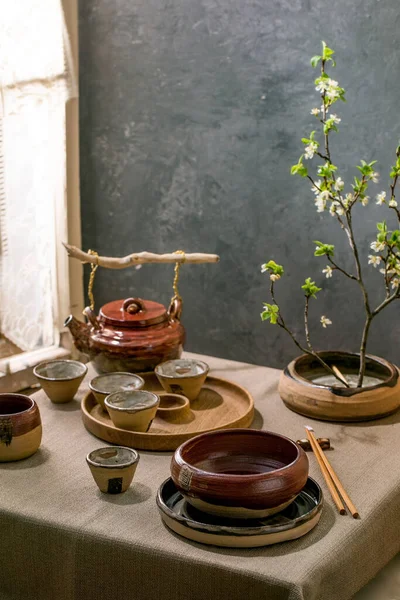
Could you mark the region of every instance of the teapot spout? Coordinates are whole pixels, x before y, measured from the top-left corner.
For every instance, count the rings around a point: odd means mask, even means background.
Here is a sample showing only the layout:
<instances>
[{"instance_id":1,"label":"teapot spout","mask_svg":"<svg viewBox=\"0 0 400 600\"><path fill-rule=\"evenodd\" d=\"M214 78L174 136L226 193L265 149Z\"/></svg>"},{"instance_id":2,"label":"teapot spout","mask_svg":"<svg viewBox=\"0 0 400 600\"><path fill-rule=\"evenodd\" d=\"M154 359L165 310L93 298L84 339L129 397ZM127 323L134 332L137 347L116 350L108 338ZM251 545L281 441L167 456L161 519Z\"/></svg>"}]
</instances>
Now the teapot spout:
<instances>
[{"instance_id":1,"label":"teapot spout","mask_svg":"<svg viewBox=\"0 0 400 600\"><path fill-rule=\"evenodd\" d=\"M89 349L89 341L90 325L82 322L77 319L71 314L64 322L64 326L68 328L70 331L74 340L74 344L78 350L84 353L88 353Z\"/></svg>"}]
</instances>

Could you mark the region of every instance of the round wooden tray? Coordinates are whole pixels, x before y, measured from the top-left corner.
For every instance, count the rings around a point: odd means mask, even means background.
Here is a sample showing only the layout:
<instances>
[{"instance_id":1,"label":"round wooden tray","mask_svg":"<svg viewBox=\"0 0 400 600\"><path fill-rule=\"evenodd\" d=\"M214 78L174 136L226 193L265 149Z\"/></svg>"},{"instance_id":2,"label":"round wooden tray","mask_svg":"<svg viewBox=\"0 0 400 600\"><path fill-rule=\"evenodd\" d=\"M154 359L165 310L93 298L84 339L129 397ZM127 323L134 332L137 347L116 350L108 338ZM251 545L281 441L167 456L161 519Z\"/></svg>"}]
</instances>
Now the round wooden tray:
<instances>
[{"instance_id":1,"label":"round wooden tray","mask_svg":"<svg viewBox=\"0 0 400 600\"><path fill-rule=\"evenodd\" d=\"M201 433L219 429L245 427L249 427L253 421L254 413L254 403L253 399L248 391L235 383L220 378L208 376L198 398L191 405L191 410L189 414L183 416L183 422L177 423L172 423L163 419L157 414L148 432L134 432L115 427L107 413L103 411L96 401L92 393L88 392L82 400L82 416L85 427L95 436L110 443L131 447L136 449L166 451L174 450L183 442ZM145 380L145 389L151 391L163 391L154 373L140 374Z\"/></svg>"}]
</instances>

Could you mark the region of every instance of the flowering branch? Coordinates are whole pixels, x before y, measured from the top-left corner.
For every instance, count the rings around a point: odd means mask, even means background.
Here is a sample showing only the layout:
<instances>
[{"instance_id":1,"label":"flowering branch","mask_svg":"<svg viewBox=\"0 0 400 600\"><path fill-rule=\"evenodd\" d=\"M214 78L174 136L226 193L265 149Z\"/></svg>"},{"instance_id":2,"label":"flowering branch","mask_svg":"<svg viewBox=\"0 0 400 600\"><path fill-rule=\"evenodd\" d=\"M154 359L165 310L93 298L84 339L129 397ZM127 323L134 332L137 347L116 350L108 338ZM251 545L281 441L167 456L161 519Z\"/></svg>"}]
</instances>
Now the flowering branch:
<instances>
[{"instance_id":1,"label":"flowering branch","mask_svg":"<svg viewBox=\"0 0 400 600\"><path fill-rule=\"evenodd\" d=\"M374 169L375 161L368 163L362 160L357 168L362 176L355 177L351 192L344 194L344 182L337 172L337 166L332 162L330 146L330 133L339 131L337 125L342 121L337 115L330 112L331 106L339 100L345 101L345 90L327 74L326 68L329 63L335 67L334 51L323 42L321 55L315 56L310 60L313 67L320 65L320 74L315 81L316 89L320 93L321 107L312 109L311 114L321 123L323 138L323 151L314 130L306 137L302 138L304 152L300 157L297 164L292 166L291 173L309 179L312 185L317 212L322 213L328 209L331 216L335 216L341 228L346 234L355 262L355 274L350 273L338 265L334 258L334 245L316 241L315 256L326 256L329 263L321 272L329 279L335 270L340 272L348 278L357 282L362 294L365 313L365 321L360 344L360 364L357 385L361 388L365 372L367 339L372 320L389 304L400 297L400 230L388 231L385 221L377 224L378 233L375 241L371 242L371 248L376 254L368 255L368 264L377 267L381 262L385 294L385 299L375 308L371 307L368 291L365 284L359 251L354 234L352 208L359 203L364 207L369 203L368 188L370 183L377 183L379 175ZM303 348L285 323L275 300L273 285L283 274L283 268L270 260L261 269L270 273L272 305L266 304L261 318L277 324L288 332L297 346L303 351L318 357L311 344L308 320L309 300L320 290L309 277L302 287L306 297L304 322L307 347ZM386 204L395 211L400 229L400 213L395 196L395 189L400 177L400 145L396 150L396 162L391 169L390 198L387 202L385 190L376 196L377 205ZM324 163L317 166L318 180L308 170L305 161L310 161L315 157L319 157ZM324 328L331 324L331 320L324 316L319 320ZM332 369L324 362L324 369L333 374Z\"/></svg>"},{"instance_id":2,"label":"flowering branch","mask_svg":"<svg viewBox=\"0 0 400 600\"><path fill-rule=\"evenodd\" d=\"M272 260L262 266L262 272L270 272L270 293L273 304L265 303L263 312L261 314L261 320L269 320L271 324L275 324L286 331L290 336L297 347L304 353L313 356L323 367L328 372L336 378L339 382L343 383L342 381L326 362L314 350L311 344L308 323L308 311L309 299L312 297L316 298L316 295L320 290L310 278L307 278L302 288L305 293L305 308L304 319L306 339L308 348L303 346L298 340L285 322L275 297L274 286L275 282L279 280L284 272L283 267ZM321 323L324 328L333 323L325 316L321 316Z\"/></svg>"}]
</instances>

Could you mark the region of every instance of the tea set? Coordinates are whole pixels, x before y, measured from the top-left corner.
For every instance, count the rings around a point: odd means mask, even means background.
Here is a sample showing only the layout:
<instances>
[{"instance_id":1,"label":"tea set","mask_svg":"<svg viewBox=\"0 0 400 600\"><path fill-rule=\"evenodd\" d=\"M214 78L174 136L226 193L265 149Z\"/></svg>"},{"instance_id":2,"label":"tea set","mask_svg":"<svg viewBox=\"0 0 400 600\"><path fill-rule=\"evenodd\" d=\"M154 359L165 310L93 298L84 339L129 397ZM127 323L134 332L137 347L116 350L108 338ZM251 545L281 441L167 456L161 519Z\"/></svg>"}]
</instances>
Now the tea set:
<instances>
[{"instance_id":1,"label":"tea set","mask_svg":"<svg viewBox=\"0 0 400 600\"><path fill-rule=\"evenodd\" d=\"M203 543L223 546L254 547L297 538L306 533L318 523L322 508L322 493L317 483L308 477L308 459L301 445L279 434L244 428L211 430L188 439L175 450L171 463L170 476L159 488L157 503L162 520L170 529L187 538ZM172 426L190 412L203 388L209 373L209 366L201 360L181 358L185 332L180 320L182 305L180 297L174 297L168 310L161 304L136 298L110 302L101 308L97 317L91 307L85 308L86 324L70 316L64 324L71 330L77 349L88 355L98 374L88 384L98 406L98 410L108 417L118 430L146 433L152 431L152 424L157 414ZM18 460L32 455L40 446L42 429L39 410L34 399L18 394L2 394L0 398L0 461ZM86 461L100 492L116 494L125 492L131 484L140 459L137 450L123 446L106 446L88 453ZM75 360L51 360L35 366L34 374L52 403L61 404L72 400L87 373L87 365ZM164 391L145 390L147 371L153 371Z\"/></svg>"}]
</instances>

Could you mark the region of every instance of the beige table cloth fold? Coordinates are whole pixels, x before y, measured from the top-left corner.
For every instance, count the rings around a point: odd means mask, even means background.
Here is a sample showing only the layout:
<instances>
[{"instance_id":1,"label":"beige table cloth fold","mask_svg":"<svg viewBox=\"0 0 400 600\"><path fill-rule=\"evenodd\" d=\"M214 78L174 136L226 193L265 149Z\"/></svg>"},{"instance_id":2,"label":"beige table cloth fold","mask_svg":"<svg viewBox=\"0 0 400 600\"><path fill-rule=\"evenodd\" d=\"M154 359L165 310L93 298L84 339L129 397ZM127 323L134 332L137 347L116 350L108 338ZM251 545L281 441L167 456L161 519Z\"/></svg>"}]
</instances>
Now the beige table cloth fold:
<instances>
[{"instance_id":1,"label":"beige table cloth fold","mask_svg":"<svg viewBox=\"0 0 400 600\"><path fill-rule=\"evenodd\" d=\"M329 455L332 464L361 514L360 520L338 515L312 455L310 459L310 472L321 485L325 494L325 505L319 526L302 539L270 547L248 550L224 549L192 543L172 533L162 524L155 502L157 488L169 475L170 453L140 452L141 458L132 487L125 494L114 496L100 494L84 461L88 452L105 444L86 431L81 421L79 401L87 389L87 380L72 403L53 406L42 391L36 394L42 417L44 431L42 446L33 457L17 463L0 464L0 600L206 600L210 599L251 600L348 600L400 550L400 413L378 421L356 425L312 422L318 436L330 437L335 448ZM304 427L310 420L287 410L277 394L279 371L210 357L200 357L210 364L213 375L225 377L245 386L253 395L257 411L254 426L279 432L295 439L304 436Z\"/></svg>"}]
</instances>

